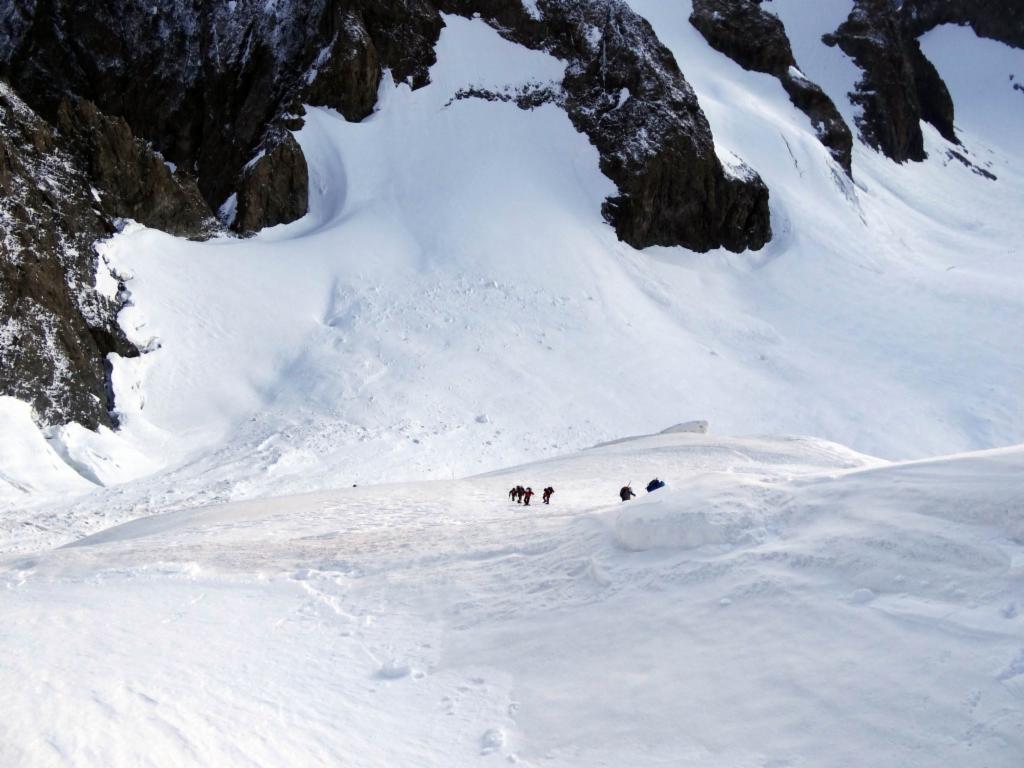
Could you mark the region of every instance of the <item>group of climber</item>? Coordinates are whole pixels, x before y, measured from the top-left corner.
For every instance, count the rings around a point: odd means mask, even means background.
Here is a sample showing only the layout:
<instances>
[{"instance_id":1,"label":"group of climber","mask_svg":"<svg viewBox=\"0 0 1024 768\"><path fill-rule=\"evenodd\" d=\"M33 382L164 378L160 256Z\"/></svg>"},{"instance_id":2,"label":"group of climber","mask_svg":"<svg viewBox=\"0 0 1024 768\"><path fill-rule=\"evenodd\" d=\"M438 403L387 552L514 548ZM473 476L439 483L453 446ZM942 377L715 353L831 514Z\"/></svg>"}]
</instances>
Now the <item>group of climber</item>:
<instances>
[{"instance_id":1,"label":"group of climber","mask_svg":"<svg viewBox=\"0 0 1024 768\"><path fill-rule=\"evenodd\" d=\"M536 494L531 487L525 487L518 485L510 490L509 495L509 499L529 507L531 498ZM550 504L550 499L554 492L554 488L549 486L543 489L542 498L544 504Z\"/></svg>"},{"instance_id":2,"label":"group of climber","mask_svg":"<svg viewBox=\"0 0 1024 768\"><path fill-rule=\"evenodd\" d=\"M531 487L526 487L518 485L509 490L509 499L514 501L518 504L529 506L532 498L535 494ZM636 497L630 483L620 489L619 494L620 500L624 502ZM646 491L649 493L664 487L666 483L658 478L654 478L646 485ZM549 486L543 489L542 498L544 504L550 504L550 500L554 492L554 488Z\"/></svg>"}]
</instances>

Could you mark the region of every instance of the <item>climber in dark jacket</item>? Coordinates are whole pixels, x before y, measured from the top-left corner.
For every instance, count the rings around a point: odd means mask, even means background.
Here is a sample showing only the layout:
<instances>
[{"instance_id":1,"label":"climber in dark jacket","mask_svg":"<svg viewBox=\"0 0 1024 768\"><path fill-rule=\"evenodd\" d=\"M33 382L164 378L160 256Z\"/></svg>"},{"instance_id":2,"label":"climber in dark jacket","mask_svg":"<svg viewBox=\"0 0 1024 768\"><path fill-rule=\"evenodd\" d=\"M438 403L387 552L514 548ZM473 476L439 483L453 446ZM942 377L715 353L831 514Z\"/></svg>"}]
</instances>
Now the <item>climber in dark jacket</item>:
<instances>
[{"instance_id":1,"label":"climber in dark jacket","mask_svg":"<svg viewBox=\"0 0 1024 768\"><path fill-rule=\"evenodd\" d=\"M625 502L631 498L635 497L635 493L632 491L631 487L627 485L621 488L619 493L621 501Z\"/></svg>"},{"instance_id":2,"label":"climber in dark jacket","mask_svg":"<svg viewBox=\"0 0 1024 768\"><path fill-rule=\"evenodd\" d=\"M657 478L655 478L650 481L646 487L646 491L649 493L664 487L666 483Z\"/></svg>"},{"instance_id":3,"label":"climber in dark jacket","mask_svg":"<svg viewBox=\"0 0 1024 768\"><path fill-rule=\"evenodd\" d=\"M543 491L542 499L544 504L550 504L550 499L554 492L553 487L546 487Z\"/></svg>"}]
</instances>

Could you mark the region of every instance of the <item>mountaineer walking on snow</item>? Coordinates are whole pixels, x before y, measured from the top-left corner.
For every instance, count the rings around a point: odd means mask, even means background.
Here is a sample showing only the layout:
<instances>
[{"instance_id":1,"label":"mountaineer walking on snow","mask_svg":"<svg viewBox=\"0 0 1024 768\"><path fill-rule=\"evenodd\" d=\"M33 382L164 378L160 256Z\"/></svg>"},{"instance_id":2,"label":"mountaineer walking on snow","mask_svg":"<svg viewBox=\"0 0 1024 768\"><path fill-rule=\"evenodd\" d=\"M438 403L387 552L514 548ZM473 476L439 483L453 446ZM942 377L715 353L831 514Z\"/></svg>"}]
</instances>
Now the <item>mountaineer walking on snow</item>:
<instances>
[{"instance_id":1,"label":"mountaineer walking on snow","mask_svg":"<svg viewBox=\"0 0 1024 768\"><path fill-rule=\"evenodd\" d=\"M621 501L625 502L631 498L635 497L635 494L629 485L621 487L619 494Z\"/></svg>"},{"instance_id":2,"label":"mountaineer walking on snow","mask_svg":"<svg viewBox=\"0 0 1024 768\"><path fill-rule=\"evenodd\" d=\"M655 478L650 481L646 487L646 491L649 493L664 487L666 483L658 478Z\"/></svg>"},{"instance_id":3,"label":"mountaineer walking on snow","mask_svg":"<svg viewBox=\"0 0 1024 768\"><path fill-rule=\"evenodd\" d=\"M529 506L531 498L534 494L531 487L527 487L523 493L524 505Z\"/></svg>"},{"instance_id":4,"label":"mountaineer walking on snow","mask_svg":"<svg viewBox=\"0 0 1024 768\"><path fill-rule=\"evenodd\" d=\"M553 487L548 487L544 488L542 498L544 504L550 504L550 499L554 492Z\"/></svg>"},{"instance_id":5,"label":"mountaineer walking on snow","mask_svg":"<svg viewBox=\"0 0 1024 768\"><path fill-rule=\"evenodd\" d=\"M509 492L509 499L511 500L515 500L518 493L518 487L513 487Z\"/></svg>"}]
</instances>

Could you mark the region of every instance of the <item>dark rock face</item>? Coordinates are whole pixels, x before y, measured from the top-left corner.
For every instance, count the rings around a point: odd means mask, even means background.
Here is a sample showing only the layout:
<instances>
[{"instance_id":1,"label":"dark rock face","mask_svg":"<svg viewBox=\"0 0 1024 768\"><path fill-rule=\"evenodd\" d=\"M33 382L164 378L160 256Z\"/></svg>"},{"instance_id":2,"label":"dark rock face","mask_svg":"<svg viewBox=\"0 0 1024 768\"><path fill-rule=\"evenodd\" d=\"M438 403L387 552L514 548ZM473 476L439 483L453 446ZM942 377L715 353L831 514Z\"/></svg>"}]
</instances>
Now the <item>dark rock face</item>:
<instances>
[{"instance_id":1,"label":"dark rock face","mask_svg":"<svg viewBox=\"0 0 1024 768\"><path fill-rule=\"evenodd\" d=\"M308 171L306 161L301 149L291 133L284 133L281 138L271 141L269 150L244 170L238 193L236 225L240 231L252 231L261 227L290 222L304 215L308 208Z\"/></svg>"},{"instance_id":2,"label":"dark rock face","mask_svg":"<svg viewBox=\"0 0 1024 768\"><path fill-rule=\"evenodd\" d=\"M285 140L277 125L283 115L296 110L301 99L335 107L350 119L362 119L372 110L383 66L390 68L395 78L425 84L442 20L428 0L314 0L308 3L276 4L250 0L214 4L193 0L159 3L136 0L9 0L10 6L0 14L0 75L17 84L19 94L44 116L54 120L61 103L70 96L90 100L106 115L123 118L137 136L151 142L167 159L195 178L209 208L216 210L248 175L247 163L261 150L270 155L274 142ZM256 229L268 223L250 217L245 220ZM296 199L304 192L295 188L288 194ZM281 212L266 207L273 218Z\"/></svg>"},{"instance_id":3,"label":"dark rock face","mask_svg":"<svg viewBox=\"0 0 1024 768\"><path fill-rule=\"evenodd\" d=\"M748 167L728 173L716 156L710 127L693 91L668 50L658 40L649 24L619 0L538 0L539 19L528 15L520 3L497 0L446 0L440 4L445 11L467 16L478 13L507 38L534 49L546 50L568 62L561 94L555 96L579 131L585 133L600 152L602 171L617 184L620 194L606 202L603 212L621 239L636 247L679 244L702 252L720 246L736 251L761 248L771 237L767 186Z\"/></svg>"},{"instance_id":4,"label":"dark rock face","mask_svg":"<svg viewBox=\"0 0 1024 768\"><path fill-rule=\"evenodd\" d=\"M908 34L890 0L857 0L850 16L833 34L825 36L824 43L839 46L865 73L850 98L864 110L857 126L863 140L898 162L923 160L926 156L919 122L927 118L948 141L958 143L953 127L953 103L945 85L932 65L925 58L915 37Z\"/></svg>"},{"instance_id":5,"label":"dark rock face","mask_svg":"<svg viewBox=\"0 0 1024 768\"><path fill-rule=\"evenodd\" d=\"M215 4L191 0L154 4L128 0L10 0L0 5L0 75L17 84L18 96L0 80L0 187L0 392L29 401L43 423L79 422L91 428L115 423L106 354L138 355L115 322L121 299L111 300L93 289L98 263L93 243L114 233L113 218L129 217L178 235L202 237L216 226L210 210L233 190L238 192L237 228L244 232L300 217L307 211L306 159L287 129L302 125L293 119L304 91L312 102L333 105L352 120L372 112L383 67L414 84L425 84L442 21L433 5L417 0L335 0L277 6L254 0Z\"/></svg>"},{"instance_id":6,"label":"dark rock face","mask_svg":"<svg viewBox=\"0 0 1024 768\"><path fill-rule=\"evenodd\" d=\"M941 24L948 23L971 26L978 36L996 40L1018 48L1024 48L1024 5L1018 0L913 0L904 3L900 13L902 22L908 33L916 37Z\"/></svg>"},{"instance_id":7,"label":"dark rock face","mask_svg":"<svg viewBox=\"0 0 1024 768\"><path fill-rule=\"evenodd\" d=\"M208 207L216 209L235 190L239 198L233 228L245 233L304 214L307 178L300 151L279 123L303 101L335 107L349 119L360 120L372 111L384 67L415 87L426 83L442 21L438 10L467 15L477 13L511 39L533 48L549 50L570 60L564 103L573 121L601 149L603 170L619 185L621 194L606 209L620 236L635 245L682 244L695 249L760 247L770 236L766 186L747 172L730 177L715 157L710 131L691 88L650 28L620 0L540 0L541 18L534 19L517 0L329 0L277 7L255 0L213 5L192 0L154 5L133 0L14 0L5 17L0 17L0 68L34 107L54 117L69 94L95 103L103 113L123 118L135 134L151 142L165 157L195 177ZM620 90L628 88L632 98L617 108Z\"/></svg>"},{"instance_id":8,"label":"dark rock face","mask_svg":"<svg viewBox=\"0 0 1024 768\"><path fill-rule=\"evenodd\" d=\"M107 381L106 354L113 352L129 357L139 354L115 322L121 300L108 298L94 288L98 258L92 244L113 233L108 218L100 212L91 194L89 178L75 154L66 147L64 139L25 105L4 82L0 81L0 308L0 393L29 401L41 419L49 423L77 421L90 428L113 424L113 404Z\"/></svg>"},{"instance_id":9,"label":"dark rock face","mask_svg":"<svg viewBox=\"0 0 1024 768\"><path fill-rule=\"evenodd\" d=\"M59 131L82 161L88 175L100 192L100 209L108 216L134 219L146 225L180 236L197 237L210 233L215 227L212 213L202 197L194 181L185 174L174 174L160 158L142 142L135 138L124 118L112 118L102 114L90 101L80 101L74 106L65 100L58 109L57 120Z\"/></svg>"},{"instance_id":10,"label":"dark rock face","mask_svg":"<svg viewBox=\"0 0 1024 768\"><path fill-rule=\"evenodd\" d=\"M799 72L783 22L760 7L760 0L694 0L690 21L713 47L731 58L745 69L770 74L779 79L794 105L809 116L819 139L847 172L851 173L852 133L833 103L818 85L804 77Z\"/></svg>"},{"instance_id":11,"label":"dark rock face","mask_svg":"<svg viewBox=\"0 0 1024 768\"><path fill-rule=\"evenodd\" d=\"M360 121L371 113L375 105L382 72L380 56L361 13L353 10L338 12L328 18L331 44L324 49L323 62L318 58L315 75L307 90L308 100L312 103L333 107L350 121Z\"/></svg>"},{"instance_id":12,"label":"dark rock face","mask_svg":"<svg viewBox=\"0 0 1024 768\"><path fill-rule=\"evenodd\" d=\"M694 0L690 21L702 34L714 48L724 53L746 69L780 76L796 63L782 21L761 8L758 0Z\"/></svg>"},{"instance_id":13,"label":"dark rock face","mask_svg":"<svg viewBox=\"0 0 1024 768\"><path fill-rule=\"evenodd\" d=\"M823 37L826 44L837 45L854 60L865 73L850 98L864 109L858 128L864 141L898 162L909 160L920 161L926 157L919 121L930 122L950 143L959 144L954 128L954 106L947 88L935 68L922 52L917 38L939 24L952 23L971 26L978 35L995 39L1017 47L1024 47L1024 5L1016 0L906 0L901 4L888 0L856 0L848 19L833 34Z\"/></svg>"}]
</instances>

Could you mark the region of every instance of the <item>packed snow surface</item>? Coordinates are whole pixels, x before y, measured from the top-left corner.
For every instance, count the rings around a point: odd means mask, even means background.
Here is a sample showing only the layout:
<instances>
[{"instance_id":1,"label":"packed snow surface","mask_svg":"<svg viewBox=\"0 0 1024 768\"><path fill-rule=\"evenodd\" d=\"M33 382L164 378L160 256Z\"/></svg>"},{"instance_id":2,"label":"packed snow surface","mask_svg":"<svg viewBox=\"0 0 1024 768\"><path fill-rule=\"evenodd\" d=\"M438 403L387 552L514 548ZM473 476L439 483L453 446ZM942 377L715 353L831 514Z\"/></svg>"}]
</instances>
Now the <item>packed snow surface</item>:
<instances>
[{"instance_id":1,"label":"packed snow surface","mask_svg":"<svg viewBox=\"0 0 1024 768\"><path fill-rule=\"evenodd\" d=\"M257 765L444 766L516 764L539 766L845 766L865 764L904 768L961 765L1019 768L1024 750L1024 448L891 465L816 439L719 438L693 433L672 433L625 441L467 480L363 487L185 511L132 521L63 548L0 563L0 691L0 765ZM517 506L506 494L517 483L557 489L550 505ZM639 498L620 504L618 487L631 480ZM656 474L669 485L648 495L641 489Z\"/></svg>"}]
</instances>

